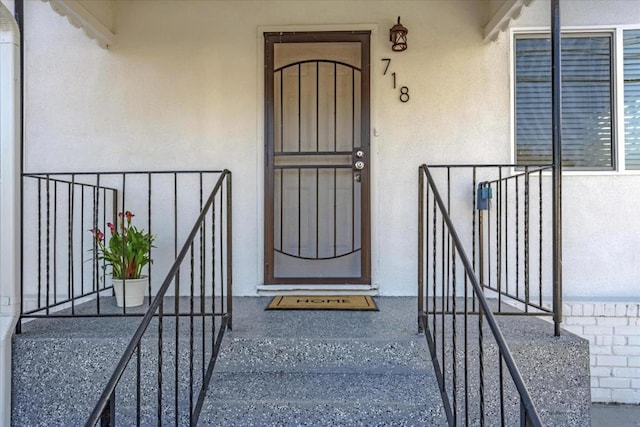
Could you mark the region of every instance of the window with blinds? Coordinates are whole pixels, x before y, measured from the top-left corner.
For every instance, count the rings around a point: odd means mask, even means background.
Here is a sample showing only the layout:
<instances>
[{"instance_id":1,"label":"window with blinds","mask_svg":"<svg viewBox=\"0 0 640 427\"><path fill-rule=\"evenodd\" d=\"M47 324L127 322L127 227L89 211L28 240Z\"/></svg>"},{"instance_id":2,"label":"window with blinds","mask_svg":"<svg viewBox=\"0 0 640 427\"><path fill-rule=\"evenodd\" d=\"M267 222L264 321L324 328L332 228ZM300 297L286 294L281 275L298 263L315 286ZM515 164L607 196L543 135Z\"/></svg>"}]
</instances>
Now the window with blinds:
<instances>
[{"instance_id":1,"label":"window with blinds","mask_svg":"<svg viewBox=\"0 0 640 427\"><path fill-rule=\"evenodd\" d=\"M613 169L615 165L613 124L612 37L608 34L562 36L562 158L564 167L580 169ZM552 162L551 85L551 43L548 37L517 36L515 40L515 127L516 159L519 164L547 164Z\"/></svg>"},{"instance_id":2,"label":"window with blinds","mask_svg":"<svg viewBox=\"0 0 640 427\"><path fill-rule=\"evenodd\" d=\"M625 165L626 169L632 169L636 170L640 169L640 30L629 30L623 32L624 60L624 105Z\"/></svg>"}]
</instances>

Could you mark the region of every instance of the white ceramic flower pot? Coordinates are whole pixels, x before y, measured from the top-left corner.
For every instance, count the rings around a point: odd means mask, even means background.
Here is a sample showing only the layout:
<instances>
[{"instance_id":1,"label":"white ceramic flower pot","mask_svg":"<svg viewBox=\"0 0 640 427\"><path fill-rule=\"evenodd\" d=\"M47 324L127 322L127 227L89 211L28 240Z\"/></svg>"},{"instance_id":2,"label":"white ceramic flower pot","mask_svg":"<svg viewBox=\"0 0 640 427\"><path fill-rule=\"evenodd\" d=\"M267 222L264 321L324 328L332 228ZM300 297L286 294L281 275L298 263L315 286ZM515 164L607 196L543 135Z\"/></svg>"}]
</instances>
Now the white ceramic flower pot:
<instances>
[{"instance_id":1,"label":"white ceramic flower pot","mask_svg":"<svg viewBox=\"0 0 640 427\"><path fill-rule=\"evenodd\" d=\"M143 276L138 279L128 279L124 280L118 279L112 279L112 282L116 296L117 307L134 307L142 305L144 301L144 297L148 288L149 280L147 276ZM122 289L126 286L126 292Z\"/></svg>"}]
</instances>

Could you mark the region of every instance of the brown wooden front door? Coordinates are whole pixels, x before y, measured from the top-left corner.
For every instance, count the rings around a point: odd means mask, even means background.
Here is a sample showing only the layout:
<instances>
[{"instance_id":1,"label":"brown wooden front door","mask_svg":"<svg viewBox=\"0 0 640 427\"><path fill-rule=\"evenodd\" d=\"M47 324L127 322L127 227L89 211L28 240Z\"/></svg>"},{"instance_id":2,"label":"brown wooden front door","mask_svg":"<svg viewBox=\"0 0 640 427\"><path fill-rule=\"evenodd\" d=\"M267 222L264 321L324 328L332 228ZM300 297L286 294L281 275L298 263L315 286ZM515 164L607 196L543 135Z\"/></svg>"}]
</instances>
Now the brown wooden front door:
<instances>
[{"instance_id":1,"label":"brown wooden front door","mask_svg":"<svg viewBox=\"0 0 640 427\"><path fill-rule=\"evenodd\" d=\"M370 32L322 32L318 33L265 33L265 284L369 284L371 275L370 212L370 112L370 41Z\"/></svg>"}]
</instances>

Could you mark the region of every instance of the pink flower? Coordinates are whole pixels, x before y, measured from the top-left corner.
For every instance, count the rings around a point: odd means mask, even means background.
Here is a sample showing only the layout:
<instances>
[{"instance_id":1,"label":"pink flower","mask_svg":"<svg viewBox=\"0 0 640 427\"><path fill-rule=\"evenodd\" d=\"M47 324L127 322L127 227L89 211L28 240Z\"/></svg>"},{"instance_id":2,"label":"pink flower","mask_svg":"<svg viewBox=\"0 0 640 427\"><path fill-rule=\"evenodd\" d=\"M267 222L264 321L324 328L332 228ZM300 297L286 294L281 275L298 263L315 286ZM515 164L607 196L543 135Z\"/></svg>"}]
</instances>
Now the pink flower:
<instances>
[{"instance_id":1,"label":"pink flower","mask_svg":"<svg viewBox=\"0 0 640 427\"><path fill-rule=\"evenodd\" d=\"M126 211L125 214L127 221L130 225L132 219L135 215L131 212L130 211Z\"/></svg>"},{"instance_id":2,"label":"pink flower","mask_svg":"<svg viewBox=\"0 0 640 427\"><path fill-rule=\"evenodd\" d=\"M110 230L111 234L114 234L116 231L116 226L112 223L108 222L110 223L107 223L107 225Z\"/></svg>"},{"instance_id":3,"label":"pink flower","mask_svg":"<svg viewBox=\"0 0 640 427\"><path fill-rule=\"evenodd\" d=\"M90 231L98 241L102 242L104 239L104 234L101 230L97 229L91 229Z\"/></svg>"}]
</instances>

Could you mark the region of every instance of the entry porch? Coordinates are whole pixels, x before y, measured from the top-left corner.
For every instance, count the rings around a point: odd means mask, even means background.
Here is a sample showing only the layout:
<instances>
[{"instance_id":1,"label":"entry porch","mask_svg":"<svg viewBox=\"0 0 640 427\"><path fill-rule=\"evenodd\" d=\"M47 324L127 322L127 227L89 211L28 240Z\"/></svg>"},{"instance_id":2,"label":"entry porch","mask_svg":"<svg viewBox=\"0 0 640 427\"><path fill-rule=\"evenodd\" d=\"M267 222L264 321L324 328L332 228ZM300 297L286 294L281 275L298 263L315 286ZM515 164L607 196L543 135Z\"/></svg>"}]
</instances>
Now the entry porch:
<instances>
[{"instance_id":1,"label":"entry porch","mask_svg":"<svg viewBox=\"0 0 640 427\"><path fill-rule=\"evenodd\" d=\"M197 425L447 425L447 419L426 339L416 328L416 297L375 297L379 311L319 311L265 310L270 297L234 297L233 330L225 333ZM14 403L12 419L15 426L82 425L89 415L139 320L133 317L103 318L39 319L25 323L22 333L14 338ZM545 425L582 426L590 424L589 359L587 341L569 333L554 338L551 323L536 318L505 315L496 317ZM163 346L172 349L178 338L177 356L169 350L163 363L162 378L166 407L159 411L155 386L158 380L158 366L143 358L144 378L140 386L140 425L155 425L156 414L161 412L164 425L176 421L173 401L178 402L178 425L188 425L189 392L182 386L175 388L176 376L200 375L202 367L199 354L189 359L189 316L178 320L179 327L165 319ZM468 363L468 385L463 387L461 371L458 405L462 406L467 398L469 425L479 425L482 412L488 425L499 425L503 406L506 425L515 425L519 412L518 400L509 381L499 387L500 368L495 357L496 345L488 329L484 331L485 344L484 389L480 395L478 355L474 352L462 353L462 333L458 338L458 364ZM125 371L125 383L116 392L116 425L135 425L136 390L133 367ZM143 354L157 345L158 323L156 319L143 346ZM477 341L480 335L470 327L467 339ZM447 340L446 351L450 353L454 345ZM174 307L174 301L166 301L166 307ZM469 324L476 322L478 317L470 316ZM489 303L497 310L497 299Z\"/></svg>"}]
</instances>

